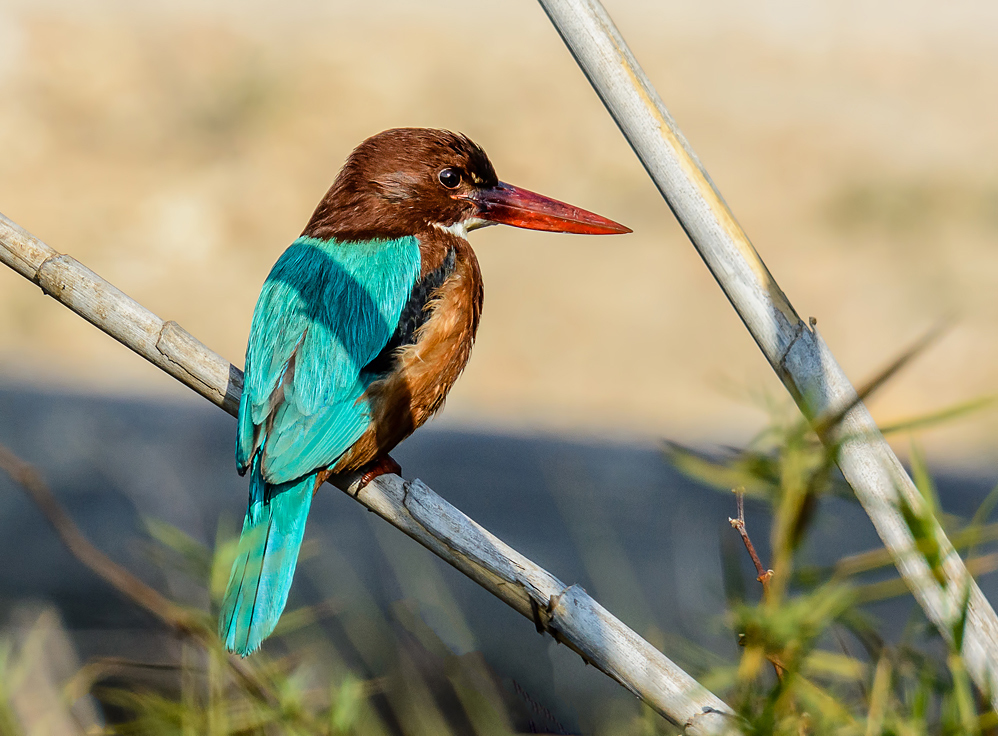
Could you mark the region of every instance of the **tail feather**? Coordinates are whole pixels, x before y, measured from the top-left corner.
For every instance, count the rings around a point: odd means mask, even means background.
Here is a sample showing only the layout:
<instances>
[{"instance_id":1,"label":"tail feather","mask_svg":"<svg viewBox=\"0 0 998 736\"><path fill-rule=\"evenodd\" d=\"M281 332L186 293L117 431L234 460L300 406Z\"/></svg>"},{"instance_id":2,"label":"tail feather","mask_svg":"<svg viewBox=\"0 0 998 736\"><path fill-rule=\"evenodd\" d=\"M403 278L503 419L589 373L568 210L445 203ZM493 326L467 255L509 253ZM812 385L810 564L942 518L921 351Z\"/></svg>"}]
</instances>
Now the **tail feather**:
<instances>
[{"instance_id":1,"label":"tail feather","mask_svg":"<svg viewBox=\"0 0 998 736\"><path fill-rule=\"evenodd\" d=\"M219 616L219 634L228 650L245 656L253 652L273 630L285 606L297 561L315 484L315 475L280 485L269 485L262 479L258 459L253 462L249 503L237 552Z\"/></svg>"}]
</instances>

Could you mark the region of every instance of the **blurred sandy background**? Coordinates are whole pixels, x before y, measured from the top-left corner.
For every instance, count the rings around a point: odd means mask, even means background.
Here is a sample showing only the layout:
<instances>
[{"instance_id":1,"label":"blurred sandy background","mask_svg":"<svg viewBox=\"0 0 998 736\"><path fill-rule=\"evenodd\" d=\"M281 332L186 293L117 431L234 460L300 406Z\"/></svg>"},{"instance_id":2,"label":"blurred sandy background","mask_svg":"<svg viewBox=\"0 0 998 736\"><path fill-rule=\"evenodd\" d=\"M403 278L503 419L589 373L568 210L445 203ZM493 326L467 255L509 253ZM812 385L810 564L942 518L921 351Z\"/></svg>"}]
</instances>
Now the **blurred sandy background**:
<instances>
[{"instance_id":1,"label":"blurred sandy background","mask_svg":"<svg viewBox=\"0 0 998 736\"><path fill-rule=\"evenodd\" d=\"M0 211L54 247L71 254L163 317L173 319L239 365L257 292L272 262L297 234L354 144L376 131L401 124L461 129L487 148L501 178L616 218L636 230L626 238L587 239L494 228L473 235L486 280L486 311L472 363L452 394L443 422L643 437L666 435L691 442L744 439L763 422L758 396L784 397L782 389L543 14L534 2L222 2L92 2L5 0L0 12ZM956 317L954 329L874 400L874 415L886 422L998 390L998 6L991 0L929 1L787 0L664 2L606 0L608 9L732 208L801 315L817 317L819 328L855 382L863 381L944 315ZM0 381L194 401L198 399L5 269L0 272ZM926 435L930 456L939 462L995 465L998 411Z\"/></svg>"}]
</instances>

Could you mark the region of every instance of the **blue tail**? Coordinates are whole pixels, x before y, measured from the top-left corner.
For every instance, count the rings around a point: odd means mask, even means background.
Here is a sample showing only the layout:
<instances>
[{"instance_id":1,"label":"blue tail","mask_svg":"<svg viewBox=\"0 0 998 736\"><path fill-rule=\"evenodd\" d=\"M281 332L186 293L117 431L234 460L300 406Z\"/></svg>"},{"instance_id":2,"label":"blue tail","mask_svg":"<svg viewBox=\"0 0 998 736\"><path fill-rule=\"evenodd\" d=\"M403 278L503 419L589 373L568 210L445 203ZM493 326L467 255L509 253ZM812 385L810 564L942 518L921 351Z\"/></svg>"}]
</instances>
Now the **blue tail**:
<instances>
[{"instance_id":1,"label":"blue tail","mask_svg":"<svg viewBox=\"0 0 998 736\"><path fill-rule=\"evenodd\" d=\"M254 651L273 630L285 606L296 565L315 485L315 474L281 485L269 485L261 477L258 457L253 464L250 486L249 504L238 546L238 554L233 566L219 616L219 634L228 650L246 656Z\"/></svg>"}]
</instances>

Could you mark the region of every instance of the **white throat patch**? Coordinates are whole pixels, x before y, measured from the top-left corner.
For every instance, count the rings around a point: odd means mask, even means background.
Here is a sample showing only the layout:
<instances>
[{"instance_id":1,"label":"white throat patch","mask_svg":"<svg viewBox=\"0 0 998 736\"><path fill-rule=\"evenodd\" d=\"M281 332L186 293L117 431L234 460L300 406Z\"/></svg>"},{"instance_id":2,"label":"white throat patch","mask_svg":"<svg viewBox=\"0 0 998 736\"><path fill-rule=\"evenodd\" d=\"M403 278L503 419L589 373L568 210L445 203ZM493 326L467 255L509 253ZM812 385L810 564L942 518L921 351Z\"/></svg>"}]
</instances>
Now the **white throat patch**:
<instances>
[{"instance_id":1,"label":"white throat patch","mask_svg":"<svg viewBox=\"0 0 998 736\"><path fill-rule=\"evenodd\" d=\"M454 223L448 226L438 223L433 223L433 227L441 231L463 239L467 239L468 231L496 224L476 217L472 217L465 220Z\"/></svg>"}]
</instances>

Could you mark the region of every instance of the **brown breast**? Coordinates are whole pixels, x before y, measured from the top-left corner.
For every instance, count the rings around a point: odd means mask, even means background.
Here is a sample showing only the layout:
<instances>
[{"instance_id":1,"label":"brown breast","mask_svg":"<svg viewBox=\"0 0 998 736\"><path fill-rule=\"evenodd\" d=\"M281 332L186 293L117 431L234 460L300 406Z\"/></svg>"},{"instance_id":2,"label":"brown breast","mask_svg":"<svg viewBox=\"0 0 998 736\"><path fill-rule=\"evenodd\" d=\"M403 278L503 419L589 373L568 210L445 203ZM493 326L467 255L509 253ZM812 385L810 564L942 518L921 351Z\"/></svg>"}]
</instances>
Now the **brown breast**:
<instances>
[{"instance_id":1,"label":"brown breast","mask_svg":"<svg viewBox=\"0 0 998 736\"><path fill-rule=\"evenodd\" d=\"M337 473L357 469L391 450L442 407L447 394L467 363L479 324L483 298L483 286L477 258L466 240L447 233L434 233L433 237L425 240L427 246L423 257L425 273L439 266L448 250L454 251L454 268L441 286L434 291L425 308L429 313L428 319L416 330L414 342L398 349L395 354L394 369L383 379L372 384L365 395L372 407L372 426L338 461L333 469Z\"/></svg>"}]
</instances>

